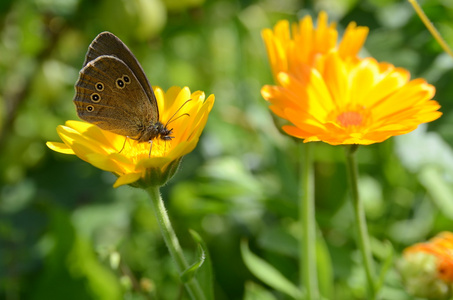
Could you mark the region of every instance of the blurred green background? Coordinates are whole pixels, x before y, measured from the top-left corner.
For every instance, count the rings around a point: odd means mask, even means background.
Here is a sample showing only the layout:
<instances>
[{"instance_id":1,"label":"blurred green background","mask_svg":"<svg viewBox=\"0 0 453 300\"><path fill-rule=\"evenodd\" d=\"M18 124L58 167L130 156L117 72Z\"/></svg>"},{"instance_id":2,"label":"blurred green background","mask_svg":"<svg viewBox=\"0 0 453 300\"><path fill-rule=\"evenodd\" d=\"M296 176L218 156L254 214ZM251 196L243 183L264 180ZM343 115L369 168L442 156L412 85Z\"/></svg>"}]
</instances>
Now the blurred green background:
<instances>
[{"instance_id":1,"label":"blurred green background","mask_svg":"<svg viewBox=\"0 0 453 300\"><path fill-rule=\"evenodd\" d=\"M374 254L380 265L387 259L391 241L397 257L404 247L427 238L442 230L453 230L453 113L453 59L444 54L406 1L382 0L259 1L193 0L1 0L0 9L0 299L188 299L178 282L176 271L163 242L146 194L131 187L112 188L115 177L72 156L55 153L45 146L45 141L59 141L55 128L69 119L78 120L72 101L75 83L89 43L101 31L112 31L129 46L143 66L151 83L166 89L176 84L216 95L216 102L197 148L183 159L180 171L162 191L173 224L190 261L196 254L196 246L187 229L196 230L207 243L213 266L216 299L289 299L284 294L274 291L247 270L240 253L240 240L248 240L251 251L270 263L293 282L297 282L297 210L299 142L279 132L260 92L261 85L273 83L260 30L271 27L280 19L295 21L308 14L316 17L318 10L326 10L341 32L351 20L371 28L363 53L408 69L414 77L424 77L437 88L436 100L440 102L444 116L408 135L394 138L380 144L360 148L358 155L362 196L365 203ZM319 262L322 293L329 299L365 299L365 281L354 239L352 208L348 200L343 148L318 143L315 147L316 170L316 217L319 228ZM449 45L453 45L453 5L451 1L431 0L420 3ZM390 267L382 293L384 299L414 299L405 293L395 267Z\"/></svg>"}]
</instances>

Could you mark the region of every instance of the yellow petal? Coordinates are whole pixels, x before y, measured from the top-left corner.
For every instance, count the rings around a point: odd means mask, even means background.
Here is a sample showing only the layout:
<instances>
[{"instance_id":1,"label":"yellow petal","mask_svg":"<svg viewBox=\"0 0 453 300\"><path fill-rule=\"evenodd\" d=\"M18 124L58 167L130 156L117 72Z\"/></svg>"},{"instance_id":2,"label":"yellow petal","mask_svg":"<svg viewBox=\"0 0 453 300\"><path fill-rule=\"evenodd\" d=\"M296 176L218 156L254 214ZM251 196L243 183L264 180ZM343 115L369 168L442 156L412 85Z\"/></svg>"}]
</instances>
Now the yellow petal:
<instances>
[{"instance_id":1,"label":"yellow petal","mask_svg":"<svg viewBox=\"0 0 453 300\"><path fill-rule=\"evenodd\" d=\"M73 150L65 144L64 143L56 142L47 142L46 145L51 149L54 151L65 154L75 154Z\"/></svg>"},{"instance_id":2,"label":"yellow petal","mask_svg":"<svg viewBox=\"0 0 453 300\"><path fill-rule=\"evenodd\" d=\"M86 161L93 165L94 166L105 171L107 171L115 173L120 174L124 173L124 165L122 165L111 159L102 154L96 153L90 153L85 155L86 159Z\"/></svg>"},{"instance_id":3,"label":"yellow petal","mask_svg":"<svg viewBox=\"0 0 453 300\"><path fill-rule=\"evenodd\" d=\"M308 100L308 113L313 116L316 116L319 120L327 118L329 112L336 108L336 104L334 103L326 83L319 72L317 70L313 69L310 75L310 81L307 86Z\"/></svg>"},{"instance_id":4,"label":"yellow petal","mask_svg":"<svg viewBox=\"0 0 453 300\"><path fill-rule=\"evenodd\" d=\"M442 113L438 111L430 111L432 112L421 113L418 117L421 123L427 123L435 120L441 117L442 115Z\"/></svg>"},{"instance_id":5,"label":"yellow petal","mask_svg":"<svg viewBox=\"0 0 453 300\"><path fill-rule=\"evenodd\" d=\"M84 146L79 150L84 150L84 152L79 152L81 155L85 152L89 153L92 152L101 152L106 154L113 150L109 142L107 145L104 143L99 143L97 138L102 139L98 134L94 134L94 138L90 135L81 133L70 127L60 125L57 128L57 132L64 143L73 149L76 153L78 155L73 146L76 142L79 145ZM90 130L91 134L94 130ZM95 129L94 132L98 132Z\"/></svg>"},{"instance_id":6,"label":"yellow petal","mask_svg":"<svg viewBox=\"0 0 453 300\"><path fill-rule=\"evenodd\" d=\"M95 125L90 124L90 123L73 120L69 120L65 122L65 124L66 126L71 128L79 132L83 133L90 129L90 128L94 126Z\"/></svg>"},{"instance_id":7,"label":"yellow petal","mask_svg":"<svg viewBox=\"0 0 453 300\"><path fill-rule=\"evenodd\" d=\"M116 181L113 186L115 188L116 188L122 185L125 185L133 183L140 179L142 175L142 173L130 173L122 175L116 180Z\"/></svg>"},{"instance_id":8,"label":"yellow petal","mask_svg":"<svg viewBox=\"0 0 453 300\"><path fill-rule=\"evenodd\" d=\"M375 86L377 81L379 77L379 68L377 63L374 59L368 58L370 59L365 59L352 70L351 75L351 83L350 92L351 98L350 103L354 105L366 105L368 100L366 97L371 89Z\"/></svg>"},{"instance_id":9,"label":"yellow petal","mask_svg":"<svg viewBox=\"0 0 453 300\"><path fill-rule=\"evenodd\" d=\"M373 110L377 116L381 116L383 118L387 118L398 113L403 113L412 108L415 104L420 102L422 103L428 101L433 95L433 91L434 87L430 85L426 85L423 80L421 83L420 81L413 80L407 84L396 91L391 95L374 108Z\"/></svg>"},{"instance_id":10,"label":"yellow petal","mask_svg":"<svg viewBox=\"0 0 453 300\"><path fill-rule=\"evenodd\" d=\"M74 121L67 121L66 124L77 131L88 139L89 138L90 142L95 144L99 144L105 151L110 152L112 151L117 152L121 150L124 146L128 139L127 137L120 135L114 133L109 131L103 130L97 126L86 122Z\"/></svg>"},{"instance_id":11,"label":"yellow petal","mask_svg":"<svg viewBox=\"0 0 453 300\"><path fill-rule=\"evenodd\" d=\"M182 89L177 87L171 87L166 93L167 104L169 105L169 111L170 109L171 111L170 107L173 105L177 106L175 107L174 107L172 111L176 111L183 103L190 99L191 99L191 93L189 88L187 87L183 87Z\"/></svg>"},{"instance_id":12,"label":"yellow petal","mask_svg":"<svg viewBox=\"0 0 453 300\"><path fill-rule=\"evenodd\" d=\"M345 106L349 104L351 100L350 97L350 89L347 70L345 64L343 64L337 53L333 52L327 56L326 63L329 67L325 69L325 71L323 75L324 79L328 86L329 90L334 102L337 107Z\"/></svg>"},{"instance_id":13,"label":"yellow petal","mask_svg":"<svg viewBox=\"0 0 453 300\"><path fill-rule=\"evenodd\" d=\"M376 105L383 101L390 95L406 84L409 80L410 76L409 72L400 68L391 71L380 81L373 87L369 91L365 97L367 103L367 107L371 109Z\"/></svg>"},{"instance_id":14,"label":"yellow petal","mask_svg":"<svg viewBox=\"0 0 453 300\"><path fill-rule=\"evenodd\" d=\"M143 159L139 161L136 165L136 171L139 171L144 170L150 168L161 168L173 160L168 157L150 157L152 158Z\"/></svg>"},{"instance_id":15,"label":"yellow petal","mask_svg":"<svg viewBox=\"0 0 453 300\"><path fill-rule=\"evenodd\" d=\"M175 147L170 155L175 158L181 157L189 153L194 149L198 142L198 136L197 138L191 139L191 140L186 142L182 142Z\"/></svg>"},{"instance_id":16,"label":"yellow petal","mask_svg":"<svg viewBox=\"0 0 453 300\"><path fill-rule=\"evenodd\" d=\"M159 109L159 114L162 116L166 108L166 105L165 100L166 100L164 91L159 87L157 87L153 86L154 93L156 97L157 104Z\"/></svg>"}]
</instances>

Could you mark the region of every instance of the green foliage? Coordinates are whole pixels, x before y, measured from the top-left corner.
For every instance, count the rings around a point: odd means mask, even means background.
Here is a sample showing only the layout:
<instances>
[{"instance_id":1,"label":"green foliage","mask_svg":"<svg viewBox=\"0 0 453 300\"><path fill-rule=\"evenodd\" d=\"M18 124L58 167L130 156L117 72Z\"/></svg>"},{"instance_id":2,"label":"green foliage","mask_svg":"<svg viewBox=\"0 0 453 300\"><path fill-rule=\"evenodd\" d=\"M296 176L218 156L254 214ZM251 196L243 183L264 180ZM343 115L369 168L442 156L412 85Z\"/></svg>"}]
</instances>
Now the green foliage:
<instances>
[{"instance_id":1,"label":"green foliage","mask_svg":"<svg viewBox=\"0 0 453 300\"><path fill-rule=\"evenodd\" d=\"M112 188L115 176L96 169L75 157L54 153L45 146L45 141L59 141L55 128L69 119L77 119L72 101L75 83L89 43L99 32L107 30L116 34L130 47L141 63L151 83L166 88L176 85L215 94L216 102L197 148L183 159L178 172L162 191L170 217L189 262L198 262L197 270L189 274L204 282L214 281L212 288L215 299L290 299L298 293L298 229L297 202L299 160L297 142L281 133L260 93L260 87L273 81L260 33L260 29L272 27L281 18L294 21L308 13L314 15L323 8L342 30L351 20L371 28L363 53L408 69L414 78L422 76L437 87L436 98L442 106L443 117L411 134L359 149L358 155L361 186L375 258L382 272L382 299L414 299L405 292L393 263L404 248L444 230L452 230L453 114L452 59L444 54L406 1L350 1L194 0L180 1L70 0L1 0L0 8L0 299L189 299L181 287L178 274L164 244L145 193L130 187ZM343 148L318 143L315 148L316 218L318 225L318 264L322 296L331 299L365 299L364 278L355 240L351 206L348 197ZM447 1L423 1L425 11L449 44L453 46L452 21L453 9ZM267 279L277 269L280 282L287 282L283 292ZM264 263L275 270L262 273L255 270ZM201 264L198 243L208 259ZM248 240L253 253L241 244L244 239ZM197 232L201 240L190 234L190 228Z\"/></svg>"},{"instance_id":2,"label":"green foliage","mask_svg":"<svg viewBox=\"0 0 453 300\"><path fill-rule=\"evenodd\" d=\"M276 290L284 293L295 299L302 299L302 293L299 288L292 283L275 268L267 262L254 254L249 249L246 241L241 242L241 250L242 256L246 265L251 272L258 278L271 287Z\"/></svg>"},{"instance_id":3,"label":"green foliage","mask_svg":"<svg viewBox=\"0 0 453 300\"><path fill-rule=\"evenodd\" d=\"M195 262L185 273L189 273L188 270L192 273L191 277L196 276L200 284L206 299L214 299L214 293L213 284L214 280L212 272L212 265L211 260L206 243L205 243L200 235L194 230L190 230L190 235L191 233L193 239L197 242L199 247L198 252L199 256L199 260Z\"/></svg>"},{"instance_id":4,"label":"green foliage","mask_svg":"<svg viewBox=\"0 0 453 300\"><path fill-rule=\"evenodd\" d=\"M71 223L68 213L57 208L49 208L50 227L52 231L48 232L48 236L44 236L45 242L53 244L48 254L46 255L42 274L37 279L28 291L30 299L121 299L121 289L118 280L113 273L99 262L91 246L85 239L75 232L74 227ZM68 294L68 290L74 291Z\"/></svg>"}]
</instances>

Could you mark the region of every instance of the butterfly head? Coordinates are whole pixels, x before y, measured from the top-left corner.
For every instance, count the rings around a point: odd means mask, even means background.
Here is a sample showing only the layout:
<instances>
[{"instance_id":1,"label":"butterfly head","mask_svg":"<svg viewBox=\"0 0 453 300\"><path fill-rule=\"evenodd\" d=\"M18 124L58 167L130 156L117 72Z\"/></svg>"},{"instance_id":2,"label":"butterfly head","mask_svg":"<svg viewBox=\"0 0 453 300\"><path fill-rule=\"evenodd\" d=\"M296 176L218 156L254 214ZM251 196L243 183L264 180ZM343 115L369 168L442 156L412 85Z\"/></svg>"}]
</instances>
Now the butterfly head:
<instances>
[{"instance_id":1,"label":"butterfly head","mask_svg":"<svg viewBox=\"0 0 453 300\"><path fill-rule=\"evenodd\" d=\"M165 125L158 121L154 123L150 123L147 127L143 128L142 135L138 138L138 142L147 142L151 141L156 138L164 141L168 141L172 140L174 137L173 135L172 137L173 129L168 129Z\"/></svg>"}]
</instances>

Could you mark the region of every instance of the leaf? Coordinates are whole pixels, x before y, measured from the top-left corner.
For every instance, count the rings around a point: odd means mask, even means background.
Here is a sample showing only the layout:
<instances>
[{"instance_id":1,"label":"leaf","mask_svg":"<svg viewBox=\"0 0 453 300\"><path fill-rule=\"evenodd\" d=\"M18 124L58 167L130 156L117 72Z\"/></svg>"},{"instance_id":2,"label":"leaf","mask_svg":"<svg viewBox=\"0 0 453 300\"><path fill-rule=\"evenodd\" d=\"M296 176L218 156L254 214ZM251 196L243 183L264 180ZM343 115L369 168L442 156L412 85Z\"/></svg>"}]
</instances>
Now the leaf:
<instances>
[{"instance_id":1,"label":"leaf","mask_svg":"<svg viewBox=\"0 0 453 300\"><path fill-rule=\"evenodd\" d=\"M253 274L259 279L276 290L280 291L296 299L302 299L302 293L299 288L290 281L285 277L276 269L271 265L251 252L248 246L248 242L244 240L241 243L241 251L242 257L247 267L250 271Z\"/></svg>"},{"instance_id":2,"label":"leaf","mask_svg":"<svg viewBox=\"0 0 453 300\"><path fill-rule=\"evenodd\" d=\"M257 284L252 282L246 282L245 287L245 291L244 300L276 300L277 298L269 291Z\"/></svg>"},{"instance_id":3,"label":"leaf","mask_svg":"<svg viewBox=\"0 0 453 300\"><path fill-rule=\"evenodd\" d=\"M377 294L379 291L382 287L387 273L392 266L393 264L394 250L392 244L388 241L384 241L385 245L387 249L387 254L383 263L383 265L380 272L378 280L375 282L376 292Z\"/></svg>"},{"instance_id":4,"label":"leaf","mask_svg":"<svg viewBox=\"0 0 453 300\"><path fill-rule=\"evenodd\" d=\"M333 271L331 258L329 252L328 247L325 240L321 234L317 234L316 249L316 256L318 275L319 288L322 296L327 299L331 299L333 294L334 286Z\"/></svg>"},{"instance_id":5,"label":"leaf","mask_svg":"<svg viewBox=\"0 0 453 300\"><path fill-rule=\"evenodd\" d=\"M427 132L428 124L421 124L417 129L407 134L395 138L396 152L402 163L406 168L415 173L420 171L426 166L436 166L448 172L453 169L453 151L448 143L444 141L438 133L434 132Z\"/></svg>"},{"instance_id":6,"label":"leaf","mask_svg":"<svg viewBox=\"0 0 453 300\"><path fill-rule=\"evenodd\" d=\"M196 275L205 296L207 300L213 300L214 298L213 280L212 265L208 249L206 244L200 235L195 231L190 229L189 231L193 238L198 244L198 252L199 260L186 270L181 277L183 280L183 276L187 276L191 279Z\"/></svg>"},{"instance_id":7,"label":"leaf","mask_svg":"<svg viewBox=\"0 0 453 300\"><path fill-rule=\"evenodd\" d=\"M202 266L205 259L205 254L201 246L202 245L198 245L198 255L199 259L185 270L183 272L180 277L183 283L186 283L194 278L195 275L199 268Z\"/></svg>"},{"instance_id":8,"label":"leaf","mask_svg":"<svg viewBox=\"0 0 453 300\"><path fill-rule=\"evenodd\" d=\"M119 282L114 274L99 261L88 240L78 233L73 225L69 214L65 210L49 207L50 227L49 238L52 238L55 242L45 259L44 270L34 283L31 294L27 299L66 299L70 300L74 299L98 299L103 300L122 299L121 287Z\"/></svg>"},{"instance_id":9,"label":"leaf","mask_svg":"<svg viewBox=\"0 0 453 300\"><path fill-rule=\"evenodd\" d=\"M450 219L453 219L453 202L450 200L453 199L453 191L451 188L451 182L450 184L446 182L445 177L439 169L435 167L429 166L425 166L421 171L419 175L420 182L427 190L436 206L437 206L443 215Z\"/></svg>"}]
</instances>

